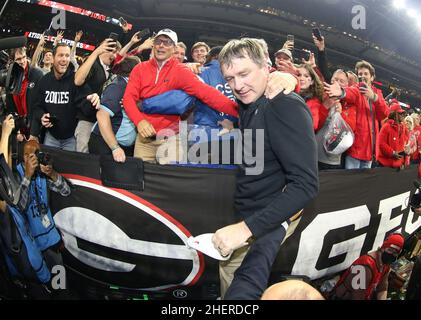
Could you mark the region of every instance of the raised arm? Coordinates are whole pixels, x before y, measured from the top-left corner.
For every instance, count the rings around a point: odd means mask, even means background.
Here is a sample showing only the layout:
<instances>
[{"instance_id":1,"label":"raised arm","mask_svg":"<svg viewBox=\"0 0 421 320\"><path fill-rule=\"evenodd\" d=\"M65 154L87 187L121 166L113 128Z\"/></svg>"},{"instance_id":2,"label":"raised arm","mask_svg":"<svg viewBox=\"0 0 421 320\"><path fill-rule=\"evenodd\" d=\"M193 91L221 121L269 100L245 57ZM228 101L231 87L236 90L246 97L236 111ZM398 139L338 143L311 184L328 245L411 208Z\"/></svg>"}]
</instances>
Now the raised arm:
<instances>
[{"instance_id":1,"label":"raised arm","mask_svg":"<svg viewBox=\"0 0 421 320\"><path fill-rule=\"evenodd\" d=\"M39 58L40 60L41 52L43 51L46 40L46 36L43 33L37 46L31 61L31 67L38 67L39 65Z\"/></svg>"},{"instance_id":2,"label":"raised arm","mask_svg":"<svg viewBox=\"0 0 421 320\"><path fill-rule=\"evenodd\" d=\"M106 39L106 40L102 42L100 46L99 46L95 50L88 58L79 68L75 75L75 80L74 82L76 86L82 86L85 82L89 74L92 67L96 60L101 54L114 51L113 43L115 45L115 41L111 39Z\"/></svg>"}]
</instances>

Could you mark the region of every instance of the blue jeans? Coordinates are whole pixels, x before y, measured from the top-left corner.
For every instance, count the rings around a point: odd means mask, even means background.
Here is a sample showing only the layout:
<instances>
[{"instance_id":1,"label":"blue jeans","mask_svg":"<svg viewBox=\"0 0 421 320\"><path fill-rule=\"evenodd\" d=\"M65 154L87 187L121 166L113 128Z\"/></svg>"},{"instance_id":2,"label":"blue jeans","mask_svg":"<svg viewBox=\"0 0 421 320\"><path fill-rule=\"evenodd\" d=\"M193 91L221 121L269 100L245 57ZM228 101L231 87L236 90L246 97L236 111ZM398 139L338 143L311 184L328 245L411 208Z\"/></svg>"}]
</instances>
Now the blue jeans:
<instances>
[{"instance_id":1,"label":"blue jeans","mask_svg":"<svg viewBox=\"0 0 421 320\"><path fill-rule=\"evenodd\" d=\"M366 161L357 159L350 156L346 156L345 161L345 169L370 169L372 165L372 161Z\"/></svg>"},{"instance_id":2,"label":"blue jeans","mask_svg":"<svg viewBox=\"0 0 421 320\"><path fill-rule=\"evenodd\" d=\"M76 141L75 137L71 137L66 139L58 139L54 138L47 130L44 141L44 145L58 148L63 150L70 151L76 151Z\"/></svg>"}]
</instances>

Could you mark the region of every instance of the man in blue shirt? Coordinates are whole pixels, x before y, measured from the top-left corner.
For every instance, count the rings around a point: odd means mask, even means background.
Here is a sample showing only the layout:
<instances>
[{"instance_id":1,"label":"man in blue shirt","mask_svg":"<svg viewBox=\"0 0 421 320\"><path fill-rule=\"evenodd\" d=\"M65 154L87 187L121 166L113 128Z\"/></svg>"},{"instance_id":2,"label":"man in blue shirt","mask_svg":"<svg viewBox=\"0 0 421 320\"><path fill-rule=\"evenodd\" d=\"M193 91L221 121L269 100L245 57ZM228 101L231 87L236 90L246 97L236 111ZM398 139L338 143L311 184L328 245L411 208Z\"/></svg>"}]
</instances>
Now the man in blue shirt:
<instances>
[{"instance_id":1,"label":"man in blue shirt","mask_svg":"<svg viewBox=\"0 0 421 320\"><path fill-rule=\"evenodd\" d=\"M102 96L100 110L96 113L97 121L93 128L89 143L89 147L90 153L97 154L112 154L115 162L125 162L126 156L133 156L134 146L137 132L135 126L130 120L122 107L121 103L127 84L129 75L132 70L141 60L137 57L127 57L115 68L115 72L118 76L114 80L104 91Z\"/></svg>"}]
</instances>

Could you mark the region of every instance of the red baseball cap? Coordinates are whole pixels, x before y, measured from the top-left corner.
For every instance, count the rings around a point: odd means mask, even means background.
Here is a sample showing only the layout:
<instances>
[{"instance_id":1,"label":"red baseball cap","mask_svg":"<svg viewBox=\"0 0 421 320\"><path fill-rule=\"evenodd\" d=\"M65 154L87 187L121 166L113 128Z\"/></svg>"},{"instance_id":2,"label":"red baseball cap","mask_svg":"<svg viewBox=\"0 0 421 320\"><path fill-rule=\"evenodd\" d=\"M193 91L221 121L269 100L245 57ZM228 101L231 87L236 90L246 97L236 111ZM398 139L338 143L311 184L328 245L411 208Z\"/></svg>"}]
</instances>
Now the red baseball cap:
<instances>
[{"instance_id":1,"label":"red baseball cap","mask_svg":"<svg viewBox=\"0 0 421 320\"><path fill-rule=\"evenodd\" d=\"M392 103L390 106L390 112L404 113L405 112L398 103Z\"/></svg>"},{"instance_id":2,"label":"red baseball cap","mask_svg":"<svg viewBox=\"0 0 421 320\"><path fill-rule=\"evenodd\" d=\"M391 248L396 250L400 252L402 251L404 244L404 237L400 234L396 233L392 233L394 234L389 235L383 243L381 247L381 249Z\"/></svg>"}]
</instances>

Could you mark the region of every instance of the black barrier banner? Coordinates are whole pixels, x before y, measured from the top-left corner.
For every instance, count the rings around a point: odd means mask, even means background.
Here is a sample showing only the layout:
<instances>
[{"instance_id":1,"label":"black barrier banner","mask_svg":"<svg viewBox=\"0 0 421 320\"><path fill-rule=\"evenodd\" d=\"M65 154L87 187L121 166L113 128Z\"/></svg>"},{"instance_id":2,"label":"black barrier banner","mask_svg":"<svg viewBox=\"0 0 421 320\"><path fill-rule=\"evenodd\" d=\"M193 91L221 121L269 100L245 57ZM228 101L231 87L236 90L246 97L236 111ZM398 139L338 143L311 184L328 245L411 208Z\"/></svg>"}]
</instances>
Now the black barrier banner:
<instances>
[{"instance_id":1,"label":"black barrier banner","mask_svg":"<svg viewBox=\"0 0 421 320\"><path fill-rule=\"evenodd\" d=\"M66 249L65 262L69 268L98 286L118 288L130 292L148 292L165 297L200 299L213 299L219 295L218 262L188 247L187 238L212 231L234 222L233 205L236 170L167 166L144 164L144 191L123 190L104 187L100 180L99 156L51 150L55 168L73 183L74 187L71 197L66 198L52 194L52 205L55 221L62 233ZM282 246L273 270L273 275L304 275L314 280L343 271L360 255L379 247L387 234L399 230L407 237L421 227L421 222L407 206L409 197L414 188L412 182L418 174L415 167L400 172L387 168L369 170L320 172L320 193L316 200L307 208L295 232Z\"/></svg>"}]
</instances>

